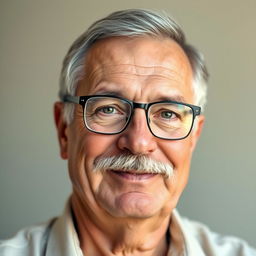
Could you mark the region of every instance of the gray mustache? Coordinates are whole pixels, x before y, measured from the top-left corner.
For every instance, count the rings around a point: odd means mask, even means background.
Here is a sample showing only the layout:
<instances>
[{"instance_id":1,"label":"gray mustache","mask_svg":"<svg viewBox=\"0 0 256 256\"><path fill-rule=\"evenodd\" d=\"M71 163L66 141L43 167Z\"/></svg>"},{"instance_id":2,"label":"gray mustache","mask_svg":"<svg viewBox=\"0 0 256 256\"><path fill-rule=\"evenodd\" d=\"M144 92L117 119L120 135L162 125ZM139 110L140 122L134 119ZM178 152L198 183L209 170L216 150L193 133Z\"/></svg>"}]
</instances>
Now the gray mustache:
<instances>
[{"instance_id":1,"label":"gray mustache","mask_svg":"<svg viewBox=\"0 0 256 256\"><path fill-rule=\"evenodd\" d=\"M105 171L109 169L123 171L135 170L138 173L142 173L161 174L168 178L172 177L174 173L174 170L172 165L154 160L153 159L143 155L126 155L124 154L122 155L106 157L101 156L95 159L94 164L94 172L98 172Z\"/></svg>"}]
</instances>

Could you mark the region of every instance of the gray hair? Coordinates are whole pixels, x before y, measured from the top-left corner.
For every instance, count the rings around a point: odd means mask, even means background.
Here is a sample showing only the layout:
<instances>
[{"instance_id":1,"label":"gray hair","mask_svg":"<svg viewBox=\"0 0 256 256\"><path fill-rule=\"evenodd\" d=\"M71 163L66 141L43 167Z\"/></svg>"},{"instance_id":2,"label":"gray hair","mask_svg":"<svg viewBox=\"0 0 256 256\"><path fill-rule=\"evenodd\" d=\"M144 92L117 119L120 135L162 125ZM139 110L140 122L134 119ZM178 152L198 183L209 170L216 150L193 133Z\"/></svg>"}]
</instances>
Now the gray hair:
<instances>
[{"instance_id":1,"label":"gray hair","mask_svg":"<svg viewBox=\"0 0 256 256\"><path fill-rule=\"evenodd\" d=\"M84 76L84 64L86 54L90 48L97 40L107 38L119 36L132 37L144 36L148 35L154 37L164 37L169 38L177 42L185 52L190 62L193 72L193 87L195 98L195 104L200 105L203 111L206 101L208 74L203 55L192 46L186 43L185 35L177 23L164 13L159 13L147 10L137 9L130 9L126 10L115 12L104 18L95 22L73 43L64 59L60 77L60 99L64 94L75 95L77 84ZM69 124L72 120L74 107L72 103L65 103L64 113L64 117Z\"/></svg>"},{"instance_id":2,"label":"gray hair","mask_svg":"<svg viewBox=\"0 0 256 256\"><path fill-rule=\"evenodd\" d=\"M157 161L144 155L131 155L121 154L123 155L118 155L106 157L102 156L97 157L94 163L94 167L93 172L100 172L110 170L121 171L122 172L134 170L136 174L147 174L145 173L154 174L160 174L167 178L174 178L174 169L172 164L162 163L164 162Z\"/></svg>"}]
</instances>

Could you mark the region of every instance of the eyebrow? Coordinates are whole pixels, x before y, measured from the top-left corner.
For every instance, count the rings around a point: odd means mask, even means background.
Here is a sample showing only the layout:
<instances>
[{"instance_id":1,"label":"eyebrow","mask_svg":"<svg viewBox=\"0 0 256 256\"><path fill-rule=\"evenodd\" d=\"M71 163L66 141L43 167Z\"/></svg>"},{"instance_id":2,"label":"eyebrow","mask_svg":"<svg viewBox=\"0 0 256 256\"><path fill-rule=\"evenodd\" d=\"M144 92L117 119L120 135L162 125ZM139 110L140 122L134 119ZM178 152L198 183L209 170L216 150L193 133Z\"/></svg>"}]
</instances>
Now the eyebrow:
<instances>
[{"instance_id":1,"label":"eyebrow","mask_svg":"<svg viewBox=\"0 0 256 256\"><path fill-rule=\"evenodd\" d=\"M171 96L165 95L164 96L160 96L155 99L154 102L161 101L173 101L185 103L186 102L184 97L180 95L175 95ZM124 98L126 98L126 97L122 92L118 91L107 91L103 90L96 93L98 95L103 95L116 96Z\"/></svg>"},{"instance_id":2,"label":"eyebrow","mask_svg":"<svg viewBox=\"0 0 256 256\"><path fill-rule=\"evenodd\" d=\"M96 95L100 94L98 95L104 95L115 96L124 97L124 95L118 91L111 91L107 90L109 91L101 90L97 92Z\"/></svg>"},{"instance_id":3,"label":"eyebrow","mask_svg":"<svg viewBox=\"0 0 256 256\"><path fill-rule=\"evenodd\" d=\"M165 95L166 96L161 96L158 98L156 98L160 101L171 101L184 102L184 103L186 102L184 97L180 95L175 95L171 96Z\"/></svg>"}]
</instances>

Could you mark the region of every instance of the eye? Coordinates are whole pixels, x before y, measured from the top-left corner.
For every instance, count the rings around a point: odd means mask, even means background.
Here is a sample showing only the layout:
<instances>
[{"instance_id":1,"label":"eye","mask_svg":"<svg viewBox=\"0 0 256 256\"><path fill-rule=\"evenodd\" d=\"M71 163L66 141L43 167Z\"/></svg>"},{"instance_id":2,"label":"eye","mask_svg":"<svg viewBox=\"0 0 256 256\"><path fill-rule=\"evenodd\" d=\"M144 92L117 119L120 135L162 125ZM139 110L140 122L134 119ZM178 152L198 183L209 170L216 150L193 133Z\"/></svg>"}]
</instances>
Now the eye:
<instances>
[{"instance_id":1,"label":"eye","mask_svg":"<svg viewBox=\"0 0 256 256\"><path fill-rule=\"evenodd\" d=\"M161 104L155 104L150 110L150 119L155 120L155 122L163 123L167 124L168 123L172 123L176 122L181 121L181 114L177 107L173 104L163 104L159 103Z\"/></svg>"},{"instance_id":2,"label":"eye","mask_svg":"<svg viewBox=\"0 0 256 256\"><path fill-rule=\"evenodd\" d=\"M170 118L175 117L175 113L174 113L170 111L162 111L160 114L161 118L168 119L172 119Z\"/></svg>"},{"instance_id":3,"label":"eye","mask_svg":"<svg viewBox=\"0 0 256 256\"><path fill-rule=\"evenodd\" d=\"M116 113L116 109L114 107L110 106L104 106L106 107L102 107L97 110L97 112L103 112L105 114L111 114Z\"/></svg>"},{"instance_id":4,"label":"eye","mask_svg":"<svg viewBox=\"0 0 256 256\"><path fill-rule=\"evenodd\" d=\"M158 114L159 120L166 121L174 121L179 119L179 115L176 113L172 111L168 110L162 110L164 111L160 111Z\"/></svg>"},{"instance_id":5,"label":"eye","mask_svg":"<svg viewBox=\"0 0 256 256\"><path fill-rule=\"evenodd\" d=\"M103 116L107 117L110 116L119 116L124 114L124 112L119 108L121 107L110 105L103 105L105 106L100 106L95 109L94 114L95 115L104 117Z\"/></svg>"}]
</instances>

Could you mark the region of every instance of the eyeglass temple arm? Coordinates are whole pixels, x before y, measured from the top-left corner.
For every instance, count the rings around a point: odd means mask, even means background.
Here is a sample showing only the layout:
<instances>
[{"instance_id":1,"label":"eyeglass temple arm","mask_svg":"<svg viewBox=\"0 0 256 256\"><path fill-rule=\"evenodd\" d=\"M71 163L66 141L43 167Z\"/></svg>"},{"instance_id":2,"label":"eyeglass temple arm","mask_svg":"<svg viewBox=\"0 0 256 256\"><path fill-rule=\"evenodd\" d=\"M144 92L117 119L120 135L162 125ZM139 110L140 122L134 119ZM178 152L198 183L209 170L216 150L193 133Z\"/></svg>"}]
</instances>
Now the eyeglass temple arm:
<instances>
[{"instance_id":1,"label":"eyeglass temple arm","mask_svg":"<svg viewBox=\"0 0 256 256\"><path fill-rule=\"evenodd\" d=\"M61 95L61 100L64 102L68 102L80 104L80 97L76 96L67 95L63 95L62 97Z\"/></svg>"}]
</instances>

